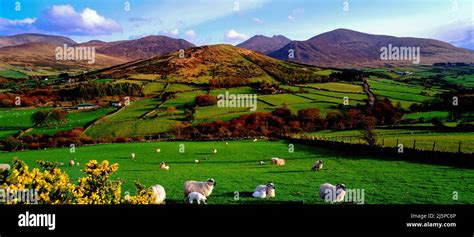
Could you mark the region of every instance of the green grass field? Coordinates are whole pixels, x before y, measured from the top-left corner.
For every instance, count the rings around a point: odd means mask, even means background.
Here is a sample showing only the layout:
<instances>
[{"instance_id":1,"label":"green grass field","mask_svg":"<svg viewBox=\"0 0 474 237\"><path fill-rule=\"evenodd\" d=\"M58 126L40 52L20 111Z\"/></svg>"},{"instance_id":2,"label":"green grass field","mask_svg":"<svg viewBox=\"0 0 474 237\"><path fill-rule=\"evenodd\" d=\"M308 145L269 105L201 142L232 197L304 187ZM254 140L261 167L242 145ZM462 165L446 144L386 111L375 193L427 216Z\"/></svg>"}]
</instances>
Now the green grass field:
<instances>
[{"instance_id":1,"label":"green grass field","mask_svg":"<svg viewBox=\"0 0 474 237\"><path fill-rule=\"evenodd\" d=\"M122 188L122 193L128 191L134 193L133 181L137 180L148 186L160 184L166 188L168 203L183 202L183 183L187 180L205 180L211 177L215 179L217 183L213 193L208 200L208 204L235 204L256 203L301 202L308 204L323 204L318 195L319 186L323 183L344 183L350 189L364 189L366 204L449 204L474 203L474 183L467 181L474 179L474 170L435 165L423 164L364 156L351 156L326 149L295 144L295 153L288 153L288 144L284 142L248 141L229 141L228 146L223 142L161 142L102 145L78 147L72 155L67 148L9 153L0 153L0 163L11 162L13 157L19 157L32 167L37 167L35 161L41 159L66 163L73 158L82 166L62 167L74 181L83 175L79 170L91 159L108 160L119 164L119 170L113 178L122 178L125 182ZM256 185L272 182L276 185L276 198L271 200L256 200L249 196ZM272 157L286 158L286 166L280 167L269 164ZM319 172L310 171L312 164L320 159L325 162L324 169ZM159 170L160 161L165 161L170 167L169 171ZM459 192L459 200L453 202L452 195L453 191ZM185 145L185 153L178 153L180 143ZM236 202L233 195L236 191L240 193L240 199ZM132 161L129 155L136 152L136 161ZM267 162L263 167L258 164L260 160ZM218 150L218 154L210 154L213 148ZM160 148L162 153L155 153L155 148ZM202 164L193 164L196 159L200 160Z\"/></svg>"},{"instance_id":2,"label":"green grass field","mask_svg":"<svg viewBox=\"0 0 474 237\"><path fill-rule=\"evenodd\" d=\"M3 77L15 79L25 79L29 76L23 73L18 71L12 70L6 69L8 70L0 70L0 77Z\"/></svg>"}]
</instances>

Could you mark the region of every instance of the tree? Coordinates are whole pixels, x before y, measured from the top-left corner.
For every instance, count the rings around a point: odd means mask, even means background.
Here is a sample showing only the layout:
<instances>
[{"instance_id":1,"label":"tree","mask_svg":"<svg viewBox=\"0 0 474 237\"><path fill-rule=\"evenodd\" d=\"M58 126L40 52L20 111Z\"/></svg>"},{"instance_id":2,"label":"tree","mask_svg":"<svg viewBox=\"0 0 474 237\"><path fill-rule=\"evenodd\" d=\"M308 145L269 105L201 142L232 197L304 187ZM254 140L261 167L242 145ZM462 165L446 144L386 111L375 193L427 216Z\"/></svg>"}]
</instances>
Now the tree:
<instances>
[{"instance_id":1,"label":"tree","mask_svg":"<svg viewBox=\"0 0 474 237\"><path fill-rule=\"evenodd\" d=\"M370 116L365 116L361 122L363 127L362 133L362 137L368 144L372 146L376 145L376 134L374 130L375 124L376 124L376 120L375 118Z\"/></svg>"}]
</instances>

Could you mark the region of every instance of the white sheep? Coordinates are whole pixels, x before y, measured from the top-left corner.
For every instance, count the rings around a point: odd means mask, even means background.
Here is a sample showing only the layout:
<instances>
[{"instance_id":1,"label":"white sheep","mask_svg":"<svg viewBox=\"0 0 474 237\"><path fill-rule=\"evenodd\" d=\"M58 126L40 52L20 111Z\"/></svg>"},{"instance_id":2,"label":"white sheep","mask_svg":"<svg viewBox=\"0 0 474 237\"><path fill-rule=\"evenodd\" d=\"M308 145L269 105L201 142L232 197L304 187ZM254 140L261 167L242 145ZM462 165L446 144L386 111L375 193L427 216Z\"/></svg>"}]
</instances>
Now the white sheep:
<instances>
[{"instance_id":1,"label":"white sheep","mask_svg":"<svg viewBox=\"0 0 474 237\"><path fill-rule=\"evenodd\" d=\"M230 143L226 142L225 141L225 145L228 145Z\"/></svg>"},{"instance_id":2,"label":"white sheep","mask_svg":"<svg viewBox=\"0 0 474 237\"><path fill-rule=\"evenodd\" d=\"M69 163L70 166L74 166L75 162L74 160L70 160Z\"/></svg>"},{"instance_id":3,"label":"white sheep","mask_svg":"<svg viewBox=\"0 0 474 237\"><path fill-rule=\"evenodd\" d=\"M272 164L276 164L278 166L284 166L285 164L285 160L280 158L273 157L272 160Z\"/></svg>"},{"instance_id":4,"label":"white sheep","mask_svg":"<svg viewBox=\"0 0 474 237\"><path fill-rule=\"evenodd\" d=\"M212 153L216 154L217 153L217 149L213 149Z\"/></svg>"},{"instance_id":5,"label":"white sheep","mask_svg":"<svg viewBox=\"0 0 474 237\"><path fill-rule=\"evenodd\" d=\"M131 159L134 160L135 160L136 154L135 153L131 153Z\"/></svg>"},{"instance_id":6,"label":"white sheep","mask_svg":"<svg viewBox=\"0 0 474 237\"><path fill-rule=\"evenodd\" d=\"M9 164L0 164L0 172L2 172L9 171L11 167L10 166Z\"/></svg>"},{"instance_id":7,"label":"white sheep","mask_svg":"<svg viewBox=\"0 0 474 237\"><path fill-rule=\"evenodd\" d=\"M160 153L162 151L160 150L162 149L158 148L156 149L156 153Z\"/></svg>"},{"instance_id":8,"label":"white sheep","mask_svg":"<svg viewBox=\"0 0 474 237\"><path fill-rule=\"evenodd\" d=\"M160 169L165 170L169 170L169 166L164 163L166 162L161 162L160 165Z\"/></svg>"},{"instance_id":9,"label":"white sheep","mask_svg":"<svg viewBox=\"0 0 474 237\"><path fill-rule=\"evenodd\" d=\"M261 166L265 165L265 162L264 161L260 161L259 163Z\"/></svg>"},{"instance_id":10,"label":"white sheep","mask_svg":"<svg viewBox=\"0 0 474 237\"><path fill-rule=\"evenodd\" d=\"M189 204L193 204L194 200L195 202L196 200L197 204L202 204L200 203L206 204L207 198L202 194L198 192L190 192L187 197L187 202L188 200Z\"/></svg>"},{"instance_id":11,"label":"white sheep","mask_svg":"<svg viewBox=\"0 0 474 237\"><path fill-rule=\"evenodd\" d=\"M80 166L80 163L78 161L76 165L79 166Z\"/></svg>"},{"instance_id":12,"label":"white sheep","mask_svg":"<svg viewBox=\"0 0 474 237\"><path fill-rule=\"evenodd\" d=\"M64 164L65 163L61 162L59 164L60 167L64 166Z\"/></svg>"},{"instance_id":13,"label":"white sheep","mask_svg":"<svg viewBox=\"0 0 474 237\"><path fill-rule=\"evenodd\" d=\"M187 197L190 193L194 192L198 192L205 196L206 197L210 196L216 183L214 179L211 178L206 181L202 182L192 181L192 180L184 182L184 197Z\"/></svg>"},{"instance_id":14,"label":"white sheep","mask_svg":"<svg viewBox=\"0 0 474 237\"><path fill-rule=\"evenodd\" d=\"M253 142L257 142L258 140L256 137L253 141Z\"/></svg>"},{"instance_id":15,"label":"white sheep","mask_svg":"<svg viewBox=\"0 0 474 237\"><path fill-rule=\"evenodd\" d=\"M271 198L275 197L275 187L273 183L269 183L265 185L258 185L255 189L254 193L252 195L253 197L258 198Z\"/></svg>"},{"instance_id":16,"label":"white sheep","mask_svg":"<svg viewBox=\"0 0 474 237\"><path fill-rule=\"evenodd\" d=\"M318 171L322 169L323 167L323 162L322 160L318 160L318 162L317 160L313 166L312 166L311 170L314 171Z\"/></svg>"},{"instance_id":17,"label":"white sheep","mask_svg":"<svg viewBox=\"0 0 474 237\"><path fill-rule=\"evenodd\" d=\"M200 161L199 160L195 160L194 163L196 164L200 164Z\"/></svg>"},{"instance_id":18,"label":"white sheep","mask_svg":"<svg viewBox=\"0 0 474 237\"><path fill-rule=\"evenodd\" d=\"M346 188L344 184L338 184L335 186L329 183L325 183L320 186L320 198L328 202L340 202L344 200L344 197L346 193Z\"/></svg>"},{"instance_id":19,"label":"white sheep","mask_svg":"<svg viewBox=\"0 0 474 237\"><path fill-rule=\"evenodd\" d=\"M164 187L161 187L163 186L157 184L150 187L152 191L152 203L155 204L163 204L166 198L166 193Z\"/></svg>"}]
</instances>

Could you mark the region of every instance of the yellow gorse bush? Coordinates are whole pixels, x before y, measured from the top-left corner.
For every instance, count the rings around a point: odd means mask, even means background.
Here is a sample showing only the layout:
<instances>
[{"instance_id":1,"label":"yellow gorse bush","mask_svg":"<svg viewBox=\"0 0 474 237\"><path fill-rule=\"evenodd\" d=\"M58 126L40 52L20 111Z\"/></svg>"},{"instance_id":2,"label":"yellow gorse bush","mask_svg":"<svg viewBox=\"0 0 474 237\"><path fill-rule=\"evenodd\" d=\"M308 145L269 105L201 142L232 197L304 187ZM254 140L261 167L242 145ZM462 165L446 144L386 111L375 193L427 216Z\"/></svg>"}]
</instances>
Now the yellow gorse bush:
<instances>
[{"instance_id":1,"label":"yellow gorse bush","mask_svg":"<svg viewBox=\"0 0 474 237\"><path fill-rule=\"evenodd\" d=\"M121 189L122 181L110 179L111 175L118 171L118 163L111 164L106 160L99 162L95 160L90 160L82 171L87 175L78 179L77 184L72 183L67 174L62 171L58 168L56 163L44 161L37 161L42 169L35 168L30 171L25 162L15 158L11 172L4 181L0 184L0 188L6 189L9 193L22 190L36 190L38 194L37 201L38 204L119 204L123 203L134 204L149 204L151 201L151 192L138 183L135 184L137 188L137 195L133 196L128 195L125 197L121 197ZM9 200L7 204L16 204L19 200Z\"/></svg>"}]
</instances>

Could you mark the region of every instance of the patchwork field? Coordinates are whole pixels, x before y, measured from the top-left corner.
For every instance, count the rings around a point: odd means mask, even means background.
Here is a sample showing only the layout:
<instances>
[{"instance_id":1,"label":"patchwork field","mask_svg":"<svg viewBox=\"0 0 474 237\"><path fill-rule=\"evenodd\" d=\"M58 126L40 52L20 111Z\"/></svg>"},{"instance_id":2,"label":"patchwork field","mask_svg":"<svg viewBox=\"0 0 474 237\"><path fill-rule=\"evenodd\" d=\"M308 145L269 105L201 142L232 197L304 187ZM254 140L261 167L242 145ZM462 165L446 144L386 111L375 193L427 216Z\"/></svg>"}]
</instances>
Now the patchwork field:
<instances>
[{"instance_id":1,"label":"patchwork field","mask_svg":"<svg viewBox=\"0 0 474 237\"><path fill-rule=\"evenodd\" d=\"M62 167L74 181L82 176L81 169L91 159L108 160L119 164L119 170L113 178L121 178L125 182L122 188L122 193L128 191L133 194L134 190L133 182L137 180L148 186L161 183L166 189L168 203L181 203L183 199L183 183L187 180L205 180L211 177L215 179L217 183L215 190L208 200L209 204L275 203L281 202L288 203L323 204L318 195L319 185L326 182L343 183L350 189L364 189L365 204L409 204L413 203L434 204L449 204L474 203L474 184L465 180L474 180L474 170L456 168L444 166L413 163L366 156L353 156L326 149L295 144L295 153L288 153L288 144L284 142L248 141L229 141L228 146L223 142L161 142L122 144L88 146L76 148L76 152L71 154L68 149L55 149L9 153L0 153L0 163L11 162L13 157L18 157L26 161L31 168L37 167L35 161L41 159L66 163L73 158L81 165L72 167L66 166ZM271 200L257 200L249 196L256 185L272 182L276 185L276 198ZM316 159L325 161L324 169L318 173L309 170ZM286 166L280 167L269 164L272 157L286 158ZM165 161L170 167L169 171L159 170L160 161ZM459 191L459 200L453 202L452 191ZM185 153L178 153L180 143L185 145ZM136 162L129 159L132 152L137 154ZM239 192L239 200L234 200L235 191ZM258 164L260 160L267 162L263 167ZM218 150L218 154L210 154L213 148ZM158 154L153 150L159 147L162 152ZM202 164L193 164L196 159L200 160Z\"/></svg>"}]
</instances>

